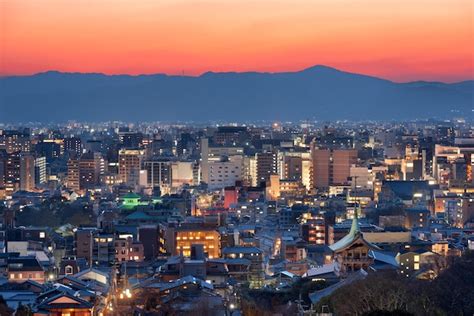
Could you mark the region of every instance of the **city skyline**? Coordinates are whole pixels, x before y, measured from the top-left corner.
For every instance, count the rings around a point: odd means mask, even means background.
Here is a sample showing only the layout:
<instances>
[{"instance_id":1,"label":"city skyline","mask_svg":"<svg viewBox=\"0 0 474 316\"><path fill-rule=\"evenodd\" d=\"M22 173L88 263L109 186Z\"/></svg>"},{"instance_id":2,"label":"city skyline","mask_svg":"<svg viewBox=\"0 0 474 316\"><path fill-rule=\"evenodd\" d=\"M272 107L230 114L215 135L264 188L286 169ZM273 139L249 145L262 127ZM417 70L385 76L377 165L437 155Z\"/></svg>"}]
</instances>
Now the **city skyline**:
<instances>
[{"instance_id":1,"label":"city skyline","mask_svg":"<svg viewBox=\"0 0 474 316\"><path fill-rule=\"evenodd\" d=\"M0 75L25 75L52 70L67 72L118 74L145 74L160 73L197 76L208 71L222 72L233 71L283 72L300 70L318 64L401 82L420 80L451 82L473 79L473 51L472 4L466 0L450 2L440 1L414 1L407 3L367 0L356 5L347 0L329 3L324 1L248 1L206 2L186 1L113 1L66 3L54 3L50 0L40 2L21 0L2 2L1 53Z\"/></svg>"},{"instance_id":2,"label":"city skyline","mask_svg":"<svg viewBox=\"0 0 474 316\"><path fill-rule=\"evenodd\" d=\"M51 316L206 315L211 316L474 315L474 13L473 0L42 0L0 0L0 316Z\"/></svg>"}]
</instances>

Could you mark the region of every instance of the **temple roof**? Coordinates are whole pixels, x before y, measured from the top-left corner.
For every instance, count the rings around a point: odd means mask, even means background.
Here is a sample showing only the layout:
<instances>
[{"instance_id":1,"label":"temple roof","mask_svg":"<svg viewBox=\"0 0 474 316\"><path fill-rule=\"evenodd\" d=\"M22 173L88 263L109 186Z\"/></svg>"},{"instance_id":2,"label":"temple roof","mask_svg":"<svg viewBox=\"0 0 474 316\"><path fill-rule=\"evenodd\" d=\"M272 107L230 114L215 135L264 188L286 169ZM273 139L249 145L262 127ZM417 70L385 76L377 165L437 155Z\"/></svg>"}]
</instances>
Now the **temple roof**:
<instances>
[{"instance_id":1,"label":"temple roof","mask_svg":"<svg viewBox=\"0 0 474 316\"><path fill-rule=\"evenodd\" d=\"M329 246L329 247L332 251L336 251L340 249L344 248L351 244L361 233L359 225L358 220L357 210L355 210L351 228L348 234L341 239L335 243Z\"/></svg>"},{"instance_id":2,"label":"temple roof","mask_svg":"<svg viewBox=\"0 0 474 316\"><path fill-rule=\"evenodd\" d=\"M128 193L121 198L125 199L140 199L141 197L141 196L133 192L130 192Z\"/></svg>"},{"instance_id":3,"label":"temple roof","mask_svg":"<svg viewBox=\"0 0 474 316\"><path fill-rule=\"evenodd\" d=\"M362 232L361 232L358 220L358 215L357 208L354 213L354 217L352 223L351 228L348 234L342 238L342 239L331 245L328 247L334 252L345 248L352 244L353 242L359 238L360 238L370 247L375 249L379 249L377 246L373 245L367 241L363 239Z\"/></svg>"}]
</instances>

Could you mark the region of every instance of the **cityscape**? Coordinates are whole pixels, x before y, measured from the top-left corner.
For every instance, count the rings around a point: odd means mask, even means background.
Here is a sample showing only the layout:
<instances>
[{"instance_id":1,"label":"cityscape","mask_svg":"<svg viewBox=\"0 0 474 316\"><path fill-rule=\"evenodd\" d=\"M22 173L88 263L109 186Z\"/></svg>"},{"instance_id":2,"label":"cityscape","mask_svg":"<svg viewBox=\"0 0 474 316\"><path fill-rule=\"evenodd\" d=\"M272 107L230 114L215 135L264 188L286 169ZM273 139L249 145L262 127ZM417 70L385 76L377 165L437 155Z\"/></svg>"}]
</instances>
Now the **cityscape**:
<instances>
[{"instance_id":1,"label":"cityscape","mask_svg":"<svg viewBox=\"0 0 474 316\"><path fill-rule=\"evenodd\" d=\"M474 228L474 194L473 175L474 140L471 123L458 119L444 122L431 120L400 123L349 122L241 124L199 126L180 124L133 124L120 122L14 126L4 124L0 133L0 197L2 201L1 268L5 276L0 288L5 308L29 311L35 315L180 315L191 313L202 315L324 315L328 314L345 315L386 310L409 314L463 314L472 311ZM368 306L360 295L370 295ZM355 291L348 300L344 291Z\"/></svg>"},{"instance_id":2,"label":"cityscape","mask_svg":"<svg viewBox=\"0 0 474 316\"><path fill-rule=\"evenodd\" d=\"M472 0L117 0L71 1L49 0L0 0L0 316L452 316L474 315L474 8Z\"/></svg>"}]
</instances>

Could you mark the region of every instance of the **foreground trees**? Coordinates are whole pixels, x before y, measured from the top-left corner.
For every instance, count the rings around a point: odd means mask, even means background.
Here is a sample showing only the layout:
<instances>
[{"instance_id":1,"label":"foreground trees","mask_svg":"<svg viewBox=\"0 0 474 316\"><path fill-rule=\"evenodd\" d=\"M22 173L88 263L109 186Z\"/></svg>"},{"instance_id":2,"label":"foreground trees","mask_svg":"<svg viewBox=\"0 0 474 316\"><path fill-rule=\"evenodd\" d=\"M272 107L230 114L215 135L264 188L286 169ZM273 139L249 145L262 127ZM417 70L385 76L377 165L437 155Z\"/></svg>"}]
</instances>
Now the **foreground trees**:
<instances>
[{"instance_id":1,"label":"foreground trees","mask_svg":"<svg viewBox=\"0 0 474 316\"><path fill-rule=\"evenodd\" d=\"M327 305L337 315L449 315L472 315L474 311L474 252L468 252L462 257L457 259L433 281L409 280L395 274L371 274L365 279L351 284L336 291L330 296L322 300L317 306L317 310L321 310L322 306Z\"/></svg>"}]
</instances>

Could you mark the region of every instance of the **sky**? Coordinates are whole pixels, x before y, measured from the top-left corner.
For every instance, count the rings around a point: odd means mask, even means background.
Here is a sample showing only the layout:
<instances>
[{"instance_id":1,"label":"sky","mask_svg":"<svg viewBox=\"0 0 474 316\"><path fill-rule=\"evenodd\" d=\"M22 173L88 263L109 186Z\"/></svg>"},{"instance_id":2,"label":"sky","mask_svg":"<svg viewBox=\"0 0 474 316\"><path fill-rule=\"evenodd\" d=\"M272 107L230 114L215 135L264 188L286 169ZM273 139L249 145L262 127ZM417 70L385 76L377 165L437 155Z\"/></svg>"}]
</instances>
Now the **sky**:
<instances>
[{"instance_id":1,"label":"sky","mask_svg":"<svg viewBox=\"0 0 474 316\"><path fill-rule=\"evenodd\" d=\"M319 64L347 71L377 76L399 82L421 80L453 82L474 78L474 0L202 0L0 0L0 75L24 75L53 70L68 72L99 72L109 74L142 74L157 73L197 75L207 71L295 71Z\"/></svg>"}]
</instances>

